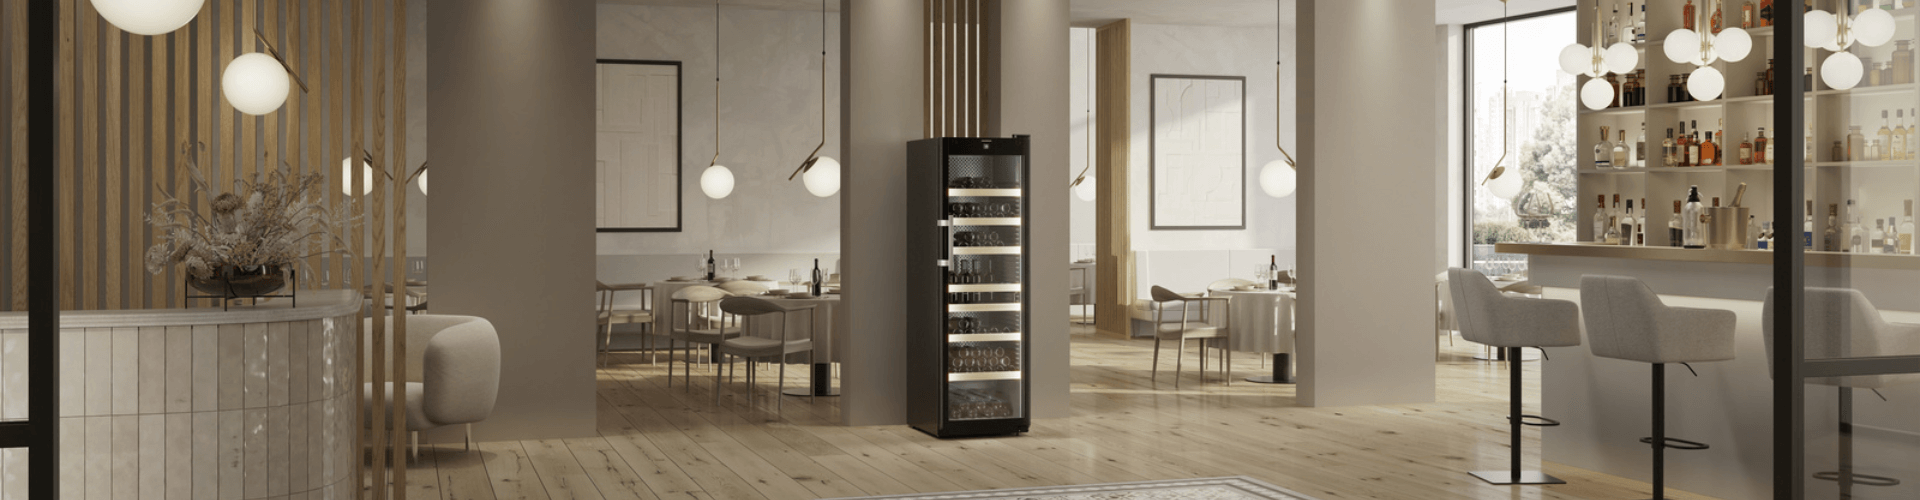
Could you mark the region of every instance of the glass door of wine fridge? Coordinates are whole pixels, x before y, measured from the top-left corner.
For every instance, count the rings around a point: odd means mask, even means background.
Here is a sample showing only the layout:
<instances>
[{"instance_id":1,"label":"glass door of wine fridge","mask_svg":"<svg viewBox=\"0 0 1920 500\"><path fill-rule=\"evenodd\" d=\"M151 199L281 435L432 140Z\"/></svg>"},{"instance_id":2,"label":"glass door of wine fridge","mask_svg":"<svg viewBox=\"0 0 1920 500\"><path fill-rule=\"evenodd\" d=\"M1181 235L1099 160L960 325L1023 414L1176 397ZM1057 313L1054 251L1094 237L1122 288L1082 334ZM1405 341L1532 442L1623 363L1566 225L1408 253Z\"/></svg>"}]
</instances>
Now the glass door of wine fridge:
<instances>
[{"instance_id":1,"label":"glass door of wine fridge","mask_svg":"<svg viewBox=\"0 0 1920 500\"><path fill-rule=\"evenodd\" d=\"M909 420L915 428L941 438L1022 433L1029 431L1028 339L1028 217L1028 140L1024 135L1011 138L934 138L909 143L908 274Z\"/></svg>"}]
</instances>

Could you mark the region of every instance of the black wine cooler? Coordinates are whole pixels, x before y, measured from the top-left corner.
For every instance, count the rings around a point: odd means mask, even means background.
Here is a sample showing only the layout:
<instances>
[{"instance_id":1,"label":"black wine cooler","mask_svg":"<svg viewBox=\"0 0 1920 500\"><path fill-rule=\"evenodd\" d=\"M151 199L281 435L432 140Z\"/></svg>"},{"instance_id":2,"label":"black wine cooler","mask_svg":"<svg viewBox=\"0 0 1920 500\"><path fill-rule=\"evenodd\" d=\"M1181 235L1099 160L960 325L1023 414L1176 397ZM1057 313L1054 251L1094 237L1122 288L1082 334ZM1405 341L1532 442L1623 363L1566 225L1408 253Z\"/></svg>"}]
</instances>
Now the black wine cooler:
<instances>
[{"instance_id":1,"label":"black wine cooler","mask_svg":"<svg viewBox=\"0 0 1920 500\"><path fill-rule=\"evenodd\" d=\"M1030 427L1028 277L1028 179L1029 141L1025 135L1011 138L935 138L909 142L907 234L908 324L908 415L912 427L941 438L1027 433Z\"/></svg>"}]
</instances>

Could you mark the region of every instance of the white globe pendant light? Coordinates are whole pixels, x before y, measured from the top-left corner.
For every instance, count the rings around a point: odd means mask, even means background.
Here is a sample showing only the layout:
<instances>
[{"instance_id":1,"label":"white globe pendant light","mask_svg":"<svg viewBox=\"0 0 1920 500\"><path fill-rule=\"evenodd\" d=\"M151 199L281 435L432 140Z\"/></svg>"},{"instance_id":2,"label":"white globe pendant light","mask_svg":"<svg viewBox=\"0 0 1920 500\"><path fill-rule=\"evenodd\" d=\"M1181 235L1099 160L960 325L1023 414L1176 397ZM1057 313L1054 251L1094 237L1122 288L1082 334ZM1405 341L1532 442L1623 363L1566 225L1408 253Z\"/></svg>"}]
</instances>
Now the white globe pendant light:
<instances>
[{"instance_id":1,"label":"white globe pendant light","mask_svg":"<svg viewBox=\"0 0 1920 500\"><path fill-rule=\"evenodd\" d=\"M1741 61L1750 54L1752 47L1752 36L1744 30L1739 28L1728 28L1715 35L1712 50L1717 58L1733 61Z\"/></svg>"},{"instance_id":2,"label":"white globe pendant light","mask_svg":"<svg viewBox=\"0 0 1920 500\"><path fill-rule=\"evenodd\" d=\"M1834 14L1821 10L1808 11L1803 17L1804 21L1804 37L1803 44L1809 48L1825 48L1834 44L1837 33L1837 19Z\"/></svg>"},{"instance_id":3,"label":"white globe pendant light","mask_svg":"<svg viewBox=\"0 0 1920 500\"><path fill-rule=\"evenodd\" d=\"M1689 93L1696 99L1700 101L1710 101L1720 97L1725 88L1725 81L1723 75L1715 68L1711 66L1700 66L1691 73L1688 82Z\"/></svg>"},{"instance_id":4,"label":"white globe pendant light","mask_svg":"<svg viewBox=\"0 0 1920 500\"><path fill-rule=\"evenodd\" d=\"M707 168L703 173L700 180L701 189L710 199L722 199L730 195L735 185L735 178L728 167L716 164Z\"/></svg>"},{"instance_id":5,"label":"white globe pendant light","mask_svg":"<svg viewBox=\"0 0 1920 500\"><path fill-rule=\"evenodd\" d=\"M205 0L91 0L92 5L101 16L114 26L126 32L148 36L162 35L175 31L190 22L202 8Z\"/></svg>"},{"instance_id":6,"label":"white globe pendant light","mask_svg":"<svg viewBox=\"0 0 1920 500\"><path fill-rule=\"evenodd\" d=\"M1599 76L1593 73L1594 67L1592 63L1592 52L1590 48L1579 43L1575 43L1563 48L1558 57L1561 69L1566 73L1576 75Z\"/></svg>"},{"instance_id":7,"label":"white globe pendant light","mask_svg":"<svg viewBox=\"0 0 1920 500\"><path fill-rule=\"evenodd\" d=\"M1522 175L1516 171L1486 181L1486 186L1492 194L1499 198L1511 201L1520 194L1522 186Z\"/></svg>"},{"instance_id":8,"label":"white globe pendant light","mask_svg":"<svg viewBox=\"0 0 1920 500\"><path fill-rule=\"evenodd\" d=\"M1633 72L1639 64L1639 57L1638 50L1625 42L1614 44L1605 51L1604 64L1609 72L1617 74L1628 74Z\"/></svg>"},{"instance_id":9,"label":"white globe pendant light","mask_svg":"<svg viewBox=\"0 0 1920 500\"><path fill-rule=\"evenodd\" d=\"M418 183L423 195L428 193L428 185L427 176L428 172L423 171L418 174Z\"/></svg>"},{"instance_id":10,"label":"white globe pendant light","mask_svg":"<svg viewBox=\"0 0 1920 500\"><path fill-rule=\"evenodd\" d=\"M353 194L351 188L352 180L351 159L342 159L341 176L341 188L343 193L350 196ZM370 194L373 189L373 172L367 164L363 163L363 173L362 177L363 181L363 195Z\"/></svg>"},{"instance_id":11,"label":"white globe pendant light","mask_svg":"<svg viewBox=\"0 0 1920 500\"><path fill-rule=\"evenodd\" d=\"M808 191L815 196L823 198L830 197L837 193L841 186L841 166L839 162L831 157L820 156L809 170L802 174L803 183Z\"/></svg>"},{"instance_id":12,"label":"white globe pendant light","mask_svg":"<svg viewBox=\"0 0 1920 500\"><path fill-rule=\"evenodd\" d=\"M1863 74L1863 65L1859 58L1852 53L1843 51L1831 54L1821 65L1821 79L1830 88L1840 90L1850 89L1857 85Z\"/></svg>"},{"instance_id":13,"label":"white globe pendant light","mask_svg":"<svg viewBox=\"0 0 1920 500\"><path fill-rule=\"evenodd\" d=\"M1073 191L1076 197L1081 200L1090 202L1096 200L1097 196L1096 176L1089 175L1084 177L1078 185L1073 186Z\"/></svg>"},{"instance_id":14,"label":"white globe pendant light","mask_svg":"<svg viewBox=\"0 0 1920 500\"><path fill-rule=\"evenodd\" d=\"M1282 198L1293 194L1297 186L1296 171L1282 160L1271 160L1261 167L1259 180L1262 190L1271 197Z\"/></svg>"},{"instance_id":15,"label":"white globe pendant light","mask_svg":"<svg viewBox=\"0 0 1920 500\"><path fill-rule=\"evenodd\" d=\"M1892 39L1895 34L1896 27L1894 18L1888 11L1877 8L1871 8L1858 13L1849 27L1853 36L1860 44L1871 47L1875 47L1883 45Z\"/></svg>"},{"instance_id":16,"label":"white globe pendant light","mask_svg":"<svg viewBox=\"0 0 1920 500\"><path fill-rule=\"evenodd\" d=\"M1696 32L1686 29L1677 29L1670 33L1663 42L1663 51L1670 61L1688 64L1699 64L1704 63L1700 49L1700 38Z\"/></svg>"},{"instance_id":17,"label":"white globe pendant light","mask_svg":"<svg viewBox=\"0 0 1920 500\"><path fill-rule=\"evenodd\" d=\"M221 83L223 95L236 110L249 115L265 115L278 110L285 102L290 92L291 80L284 66L271 56L260 53L248 53L235 58L224 71Z\"/></svg>"},{"instance_id":18,"label":"white globe pendant light","mask_svg":"<svg viewBox=\"0 0 1920 500\"><path fill-rule=\"evenodd\" d=\"M1582 86L1580 94L1581 101L1588 109L1597 110L1605 109L1612 103L1614 96L1614 89L1610 84L1598 78L1591 78Z\"/></svg>"}]
</instances>

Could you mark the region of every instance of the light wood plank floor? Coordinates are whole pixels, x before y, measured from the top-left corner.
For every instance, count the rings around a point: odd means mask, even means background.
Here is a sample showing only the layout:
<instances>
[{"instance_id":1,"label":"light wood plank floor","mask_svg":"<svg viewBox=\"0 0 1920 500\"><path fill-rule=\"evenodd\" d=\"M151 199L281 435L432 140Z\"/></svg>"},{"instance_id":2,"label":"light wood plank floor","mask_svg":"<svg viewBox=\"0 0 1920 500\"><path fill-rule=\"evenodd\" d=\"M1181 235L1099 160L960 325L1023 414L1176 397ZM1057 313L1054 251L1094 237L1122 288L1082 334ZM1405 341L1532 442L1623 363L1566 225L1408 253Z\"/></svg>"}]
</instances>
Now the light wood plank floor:
<instances>
[{"instance_id":1,"label":"light wood plank floor","mask_svg":"<svg viewBox=\"0 0 1920 500\"><path fill-rule=\"evenodd\" d=\"M711 373L696 365L690 391L676 374L673 388L666 387L665 364L650 365L646 354L620 354L598 376L598 438L483 443L468 453L457 443L425 447L409 474L409 499L797 499L1183 478L1247 475L1324 499L1615 499L1648 497L1647 484L1551 463L1544 468L1570 485L1513 487L1486 485L1463 471L1505 468L1508 447L1504 421L1507 372L1503 366L1470 359L1477 351L1462 341L1443 350L1436 364L1440 401L1432 404L1326 409L1296 408L1292 385L1195 383L1191 353L1182 391L1173 391L1167 358L1157 386L1147 379L1152 342L1101 338L1074 326L1072 418L1035 421L1031 434L1015 437L939 441L905 426L837 427L838 398L786 398L783 419L770 408L771 371L762 371L763 394L749 407L742 383L727 384L715 406ZM1234 358L1236 378L1263 373L1259 357L1244 355ZM1538 429L1528 428L1528 464L1538 464ZM1538 402L1536 365L1528 365L1527 399ZM788 370L789 386L805 384L796 364ZM1672 499L1706 498L1669 490Z\"/></svg>"}]
</instances>

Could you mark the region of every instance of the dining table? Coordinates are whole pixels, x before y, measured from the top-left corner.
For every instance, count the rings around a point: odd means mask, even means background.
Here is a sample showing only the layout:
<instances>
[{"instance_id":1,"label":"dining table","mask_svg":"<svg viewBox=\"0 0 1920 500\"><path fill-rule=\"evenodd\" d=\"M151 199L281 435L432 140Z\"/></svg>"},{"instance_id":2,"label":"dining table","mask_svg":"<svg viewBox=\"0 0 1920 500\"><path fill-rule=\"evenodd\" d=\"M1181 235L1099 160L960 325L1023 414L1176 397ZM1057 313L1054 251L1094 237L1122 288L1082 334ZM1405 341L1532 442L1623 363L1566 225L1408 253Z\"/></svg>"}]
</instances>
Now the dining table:
<instances>
[{"instance_id":1,"label":"dining table","mask_svg":"<svg viewBox=\"0 0 1920 500\"><path fill-rule=\"evenodd\" d=\"M839 392L832 382L832 364L843 357L838 347L845 344L846 320L841 312L842 297L836 293L828 293L817 297L807 296L761 296L757 297L780 306L794 310L786 315L785 333L790 340L813 339L812 363L809 388L788 388L783 394L793 396L838 396ZM782 333L780 324L769 322L756 323L749 321L746 334L758 337L778 339ZM803 359L805 355L795 355L794 359Z\"/></svg>"},{"instance_id":2,"label":"dining table","mask_svg":"<svg viewBox=\"0 0 1920 500\"><path fill-rule=\"evenodd\" d=\"M1272 356L1272 373L1250 377L1244 380L1257 383L1290 384L1295 382L1292 367L1292 354L1295 340L1294 307L1296 292L1292 287L1283 285L1279 290L1259 287L1249 289L1219 290L1209 291L1210 296L1230 298L1227 315L1221 315L1230 331L1229 349L1236 351L1266 353Z\"/></svg>"}]
</instances>

